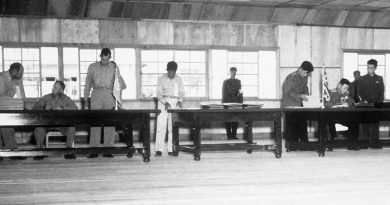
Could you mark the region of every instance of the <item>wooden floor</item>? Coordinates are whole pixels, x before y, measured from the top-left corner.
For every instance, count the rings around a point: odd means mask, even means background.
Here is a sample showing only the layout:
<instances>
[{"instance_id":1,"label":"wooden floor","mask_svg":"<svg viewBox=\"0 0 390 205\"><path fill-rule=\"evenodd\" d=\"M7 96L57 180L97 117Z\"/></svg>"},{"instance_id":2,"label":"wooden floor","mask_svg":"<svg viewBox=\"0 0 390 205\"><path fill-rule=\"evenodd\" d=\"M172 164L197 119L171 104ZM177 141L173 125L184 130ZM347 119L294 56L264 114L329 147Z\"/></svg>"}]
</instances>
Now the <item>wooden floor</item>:
<instances>
[{"instance_id":1,"label":"wooden floor","mask_svg":"<svg viewBox=\"0 0 390 205\"><path fill-rule=\"evenodd\" d=\"M79 158L75 160L67 160L60 158L48 158L42 161L36 161L29 159L20 161L6 160L0 162L0 204L263 204L267 203L288 205L317 204L390 204L390 147L380 150L347 151L343 149L327 152L325 157L321 158L314 152L283 152L282 159L276 159L272 153L264 152L255 152L249 156L246 152L203 152L201 162L194 161L192 155L180 153L179 157L152 157L150 163L143 163L139 154L130 159L123 156L117 156L113 159L100 158L96 159Z\"/></svg>"}]
</instances>

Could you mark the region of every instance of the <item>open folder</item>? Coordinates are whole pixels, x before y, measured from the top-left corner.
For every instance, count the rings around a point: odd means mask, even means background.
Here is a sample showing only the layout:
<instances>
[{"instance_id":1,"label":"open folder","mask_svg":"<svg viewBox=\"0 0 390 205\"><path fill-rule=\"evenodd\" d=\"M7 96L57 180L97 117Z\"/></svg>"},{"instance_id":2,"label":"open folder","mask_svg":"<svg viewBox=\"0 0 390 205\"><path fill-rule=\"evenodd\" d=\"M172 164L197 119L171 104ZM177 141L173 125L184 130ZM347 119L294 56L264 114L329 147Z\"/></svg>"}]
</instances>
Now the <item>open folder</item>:
<instances>
[{"instance_id":1,"label":"open folder","mask_svg":"<svg viewBox=\"0 0 390 205\"><path fill-rule=\"evenodd\" d=\"M315 96L311 95L313 96L307 96L308 100L309 101L303 101L303 107L306 108L319 108L321 107L321 103L320 98L319 96Z\"/></svg>"}]
</instances>

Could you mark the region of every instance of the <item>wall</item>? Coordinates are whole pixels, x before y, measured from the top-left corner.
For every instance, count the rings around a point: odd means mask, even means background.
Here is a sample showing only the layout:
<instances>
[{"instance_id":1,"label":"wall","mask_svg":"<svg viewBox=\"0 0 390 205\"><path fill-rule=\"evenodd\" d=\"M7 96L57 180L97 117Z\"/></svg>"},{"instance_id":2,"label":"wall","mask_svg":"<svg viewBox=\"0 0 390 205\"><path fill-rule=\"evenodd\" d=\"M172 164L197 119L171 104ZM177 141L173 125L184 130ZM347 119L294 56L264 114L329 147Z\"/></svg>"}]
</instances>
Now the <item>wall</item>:
<instances>
[{"instance_id":1,"label":"wall","mask_svg":"<svg viewBox=\"0 0 390 205\"><path fill-rule=\"evenodd\" d=\"M275 49L279 51L279 78L275 79L278 83L279 91L286 76L297 68L303 60L310 60L315 67L309 87L314 95L319 95L319 73L322 66L327 67L329 87L334 88L342 75L342 51L348 49L369 50L390 50L389 29L330 27L287 25L244 23L240 22L200 21L146 20L134 21L119 19L115 20L104 20L90 19L86 20L74 19L10 18L2 17L0 21L0 41L2 45L19 46L25 46L42 45L95 47L112 46L118 46L142 48L158 47L179 48L199 48L210 49L214 48L255 50L264 49ZM137 101L125 102L124 108L154 108L153 102ZM260 123L254 133L262 133L269 137L270 127L268 123ZM279 107L279 100L264 101L260 100L267 107ZM210 129L204 131L204 135L213 134L224 134L223 129ZM186 101L184 107L195 107L199 106L199 101Z\"/></svg>"}]
</instances>

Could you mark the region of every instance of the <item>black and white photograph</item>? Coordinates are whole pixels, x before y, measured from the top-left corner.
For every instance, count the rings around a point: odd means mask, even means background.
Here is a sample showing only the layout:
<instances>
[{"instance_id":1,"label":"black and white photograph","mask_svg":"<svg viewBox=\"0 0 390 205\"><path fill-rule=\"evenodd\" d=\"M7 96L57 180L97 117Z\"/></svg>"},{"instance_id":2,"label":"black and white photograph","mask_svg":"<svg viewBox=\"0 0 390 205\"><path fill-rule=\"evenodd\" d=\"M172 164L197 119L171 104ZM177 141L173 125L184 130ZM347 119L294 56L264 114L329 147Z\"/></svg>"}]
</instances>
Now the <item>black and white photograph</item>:
<instances>
[{"instance_id":1,"label":"black and white photograph","mask_svg":"<svg viewBox=\"0 0 390 205\"><path fill-rule=\"evenodd\" d=\"M363 205L367 204L386 205L390 203L390 0L0 0L0 205L43 204L57 204L206 205L244 205L261 204L284 205Z\"/></svg>"}]
</instances>

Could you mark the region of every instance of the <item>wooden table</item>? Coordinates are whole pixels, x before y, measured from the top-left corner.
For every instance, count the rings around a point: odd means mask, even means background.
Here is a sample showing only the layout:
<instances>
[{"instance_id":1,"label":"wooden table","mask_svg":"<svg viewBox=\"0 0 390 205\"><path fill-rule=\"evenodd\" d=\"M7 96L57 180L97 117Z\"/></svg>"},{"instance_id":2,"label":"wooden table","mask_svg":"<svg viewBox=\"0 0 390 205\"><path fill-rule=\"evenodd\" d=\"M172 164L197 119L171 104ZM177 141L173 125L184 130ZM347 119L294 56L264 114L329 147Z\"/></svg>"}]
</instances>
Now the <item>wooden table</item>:
<instances>
[{"instance_id":1,"label":"wooden table","mask_svg":"<svg viewBox=\"0 0 390 205\"><path fill-rule=\"evenodd\" d=\"M281 121L281 109L266 109L260 108L262 109L171 109L167 111L173 114L173 147L174 155L177 156L179 151L183 151L193 153L195 160L200 160L201 151L228 150L247 150L248 153L252 153L252 150L272 151L275 155L276 158L280 158L282 150ZM246 143L213 144L203 144L202 146L200 130L204 127L209 126L210 122L241 122L245 124ZM252 121L274 121L275 144L269 145L258 145L253 142L252 129ZM179 145L179 137L178 128L182 122L189 123L192 131L194 141L194 145Z\"/></svg>"},{"instance_id":2,"label":"wooden table","mask_svg":"<svg viewBox=\"0 0 390 205\"><path fill-rule=\"evenodd\" d=\"M297 109L282 109L285 115L285 119L286 125L292 121L298 119L318 121L318 142L312 143L298 143L290 142L286 140L286 145L287 151L294 150L294 149L313 150L318 151L320 157L324 155L326 149L327 137L327 124L331 122L340 123L346 122L363 123L372 123L382 121L390 121L390 108L323 108L325 109L317 108L307 108ZM289 140L289 131L286 126L285 134ZM389 145L388 141L381 140L382 145Z\"/></svg>"},{"instance_id":3,"label":"wooden table","mask_svg":"<svg viewBox=\"0 0 390 205\"><path fill-rule=\"evenodd\" d=\"M68 153L87 154L92 150L96 153L100 154L109 151L112 153L127 153L128 157L132 157L132 153L138 150L143 153L143 160L147 163L150 159L150 135L149 126L151 113L160 113L160 110L152 109L141 109L137 110L62 110L56 111L52 110L48 111L44 110L4 110L0 111L0 127L8 127L12 128L17 127L67 127L72 126L76 127L81 125L96 126L122 126L126 128L124 134L127 140L127 147L87 148L58 148L32 149L24 150L20 149L4 151L0 151L0 157L23 156L52 155ZM133 124L140 124L140 135L143 140L143 148L135 148L133 145L133 138L132 134L133 128Z\"/></svg>"}]
</instances>

